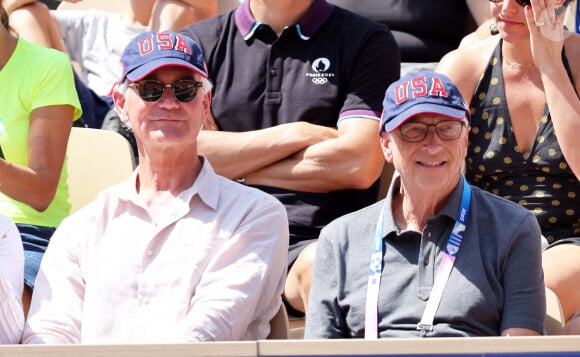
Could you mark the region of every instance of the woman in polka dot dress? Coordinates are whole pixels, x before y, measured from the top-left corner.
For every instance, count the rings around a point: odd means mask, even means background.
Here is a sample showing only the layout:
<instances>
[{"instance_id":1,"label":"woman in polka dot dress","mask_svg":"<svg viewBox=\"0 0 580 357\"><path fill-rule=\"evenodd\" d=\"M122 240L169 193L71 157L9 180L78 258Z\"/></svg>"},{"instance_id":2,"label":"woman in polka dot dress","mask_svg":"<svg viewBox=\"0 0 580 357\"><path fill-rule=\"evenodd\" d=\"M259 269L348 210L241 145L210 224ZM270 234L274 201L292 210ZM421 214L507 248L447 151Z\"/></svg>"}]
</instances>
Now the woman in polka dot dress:
<instances>
[{"instance_id":1,"label":"woman in polka dot dress","mask_svg":"<svg viewBox=\"0 0 580 357\"><path fill-rule=\"evenodd\" d=\"M466 176L471 183L520 204L535 213L544 235L550 244L543 254L543 264L546 286L555 291L561 301L566 320L565 333L580 333L580 183L580 41L580 36L563 30L562 19L564 0L490 0L490 11L497 24L499 34L447 54L435 70L446 74L455 81L470 105L472 116L469 149L466 162Z\"/></svg>"}]
</instances>

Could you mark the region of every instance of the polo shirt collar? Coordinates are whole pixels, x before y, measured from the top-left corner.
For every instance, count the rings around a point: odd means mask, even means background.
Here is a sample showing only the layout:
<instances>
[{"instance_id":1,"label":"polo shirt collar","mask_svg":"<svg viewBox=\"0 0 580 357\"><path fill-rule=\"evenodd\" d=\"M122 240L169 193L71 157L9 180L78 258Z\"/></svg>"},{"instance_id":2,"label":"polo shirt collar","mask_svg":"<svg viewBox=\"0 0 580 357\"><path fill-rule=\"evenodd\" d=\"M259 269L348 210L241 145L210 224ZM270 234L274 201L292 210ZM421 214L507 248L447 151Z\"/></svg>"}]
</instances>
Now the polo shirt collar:
<instances>
[{"instance_id":1,"label":"polo shirt collar","mask_svg":"<svg viewBox=\"0 0 580 357\"><path fill-rule=\"evenodd\" d=\"M457 213L460 205L463 192L464 181L460 175L460 178L454 189L451 193L446 203L442 208L435 216L445 215L454 220L457 218ZM385 214L383 226L383 238L385 238L392 232L399 234L401 233L396 224L394 219L392 210L388 209L386 214ZM394 177L388 191L385 199L390 208L391 207L395 193L399 191L401 183L401 180L397 173L395 173L396 177ZM433 219L433 217L428 219L428 220Z\"/></svg>"},{"instance_id":2,"label":"polo shirt collar","mask_svg":"<svg viewBox=\"0 0 580 357\"><path fill-rule=\"evenodd\" d=\"M305 15L295 25L300 38L306 41L326 22L332 13L334 5L330 4L325 0L314 0ZM250 0L245 0L244 3L235 10L235 18L236 24L241 34L246 41L252 38L256 29L262 24L255 20L250 10Z\"/></svg>"}]
</instances>

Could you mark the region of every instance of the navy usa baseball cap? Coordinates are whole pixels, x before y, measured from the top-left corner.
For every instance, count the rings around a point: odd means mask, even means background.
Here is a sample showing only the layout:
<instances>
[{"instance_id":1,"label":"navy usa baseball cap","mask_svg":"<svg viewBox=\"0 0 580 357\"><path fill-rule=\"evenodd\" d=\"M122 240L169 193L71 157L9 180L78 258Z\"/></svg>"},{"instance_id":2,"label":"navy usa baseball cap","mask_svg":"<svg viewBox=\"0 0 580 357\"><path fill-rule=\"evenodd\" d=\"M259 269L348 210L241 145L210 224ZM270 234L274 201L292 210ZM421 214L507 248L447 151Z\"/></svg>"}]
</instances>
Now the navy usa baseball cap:
<instances>
[{"instance_id":1,"label":"navy usa baseball cap","mask_svg":"<svg viewBox=\"0 0 580 357\"><path fill-rule=\"evenodd\" d=\"M208 78L206 66L204 62L201 50L195 41L187 36L170 31L159 32L149 31L138 35L129 42L124 51L121 57L122 74L119 83L122 83L127 78L132 81L138 81L160 68L167 66L179 66L188 68L198 73L204 78Z\"/></svg>"},{"instance_id":2,"label":"navy usa baseball cap","mask_svg":"<svg viewBox=\"0 0 580 357\"><path fill-rule=\"evenodd\" d=\"M436 114L457 120L470 119L470 112L466 102L455 84L445 75L431 71L423 71L414 73L410 73L390 85L387 89L385 95L379 130L379 135L384 131L390 132L396 129L407 120L418 114Z\"/></svg>"}]
</instances>

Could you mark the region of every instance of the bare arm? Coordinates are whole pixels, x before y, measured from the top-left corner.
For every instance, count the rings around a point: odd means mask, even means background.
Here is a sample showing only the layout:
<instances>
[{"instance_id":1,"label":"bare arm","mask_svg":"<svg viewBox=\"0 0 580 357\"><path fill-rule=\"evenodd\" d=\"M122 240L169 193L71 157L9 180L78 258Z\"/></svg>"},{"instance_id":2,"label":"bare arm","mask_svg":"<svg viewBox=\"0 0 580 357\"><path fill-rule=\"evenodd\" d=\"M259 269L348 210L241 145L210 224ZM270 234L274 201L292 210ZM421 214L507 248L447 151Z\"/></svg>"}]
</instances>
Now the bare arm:
<instances>
[{"instance_id":1,"label":"bare arm","mask_svg":"<svg viewBox=\"0 0 580 357\"><path fill-rule=\"evenodd\" d=\"M491 18L488 19L480 25L479 25L477 29L469 34L463 37L458 47L460 48L469 46L491 36L492 36L491 31L491 26L495 23L495 19Z\"/></svg>"},{"instance_id":2,"label":"bare arm","mask_svg":"<svg viewBox=\"0 0 580 357\"><path fill-rule=\"evenodd\" d=\"M247 176L246 183L264 185L309 192L326 192L344 189L364 189L369 187L379 176L383 167L384 159L379 143L378 128L378 122L370 119L358 119L353 118L344 120L339 124L338 137L312 145L292 156L273 164Z\"/></svg>"},{"instance_id":3,"label":"bare arm","mask_svg":"<svg viewBox=\"0 0 580 357\"><path fill-rule=\"evenodd\" d=\"M178 31L192 23L217 15L217 0L158 0L154 7L151 22L151 28L156 31L161 31L169 29L174 31Z\"/></svg>"},{"instance_id":4,"label":"bare arm","mask_svg":"<svg viewBox=\"0 0 580 357\"><path fill-rule=\"evenodd\" d=\"M495 36L484 39L473 44L450 52L444 56L436 67L435 71L445 74L457 85L468 105L469 104L478 82L481 74L484 70L493 49L499 40L499 36Z\"/></svg>"},{"instance_id":5,"label":"bare arm","mask_svg":"<svg viewBox=\"0 0 580 357\"><path fill-rule=\"evenodd\" d=\"M466 0L466 3L472 15L475 20L477 25L481 25L483 23L491 17L489 6L489 4L487 1L473 0Z\"/></svg>"},{"instance_id":6,"label":"bare arm","mask_svg":"<svg viewBox=\"0 0 580 357\"><path fill-rule=\"evenodd\" d=\"M16 9L17 9L23 6L34 3L37 0L4 0L4 7L8 13L9 14Z\"/></svg>"},{"instance_id":7,"label":"bare arm","mask_svg":"<svg viewBox=\"0 0 580 357\"><path fill-rule=\"evenodd\" d=\"M195 21L197 21L217 15L218 4L218 0L180 0L181 2L186 4L190 6L194 13Z\"/></svg>"},{"instance_id":8,"label":"bare arm","mask_svg":"<svg viewBox=\"0 0 580 357\"><path fill-rule=\"evenodd\" d=\"M58 24L50 14L51 12L45 4L41 2L24 0L25 1L13 1L14 8L8 11L10 14L10 25L19 36L30 42L46 47L56 49L63 52L66 52L64 44L59 32Z\"/></svg>"},{"instance_id":9,"label":"bare arm","mask_svg":"<svg viewBox=\"0 0 580 357\"><path fill-rule=\"evenodd\" d=\"M580 89L580 35L572 34L567 34L568 38L564 42L564 33L561 21L550 17L546 14L537 13L535 17L541 17L546 25L538 27L534 25L534 14L526 10L526 18L530 32L532 52L535 65L540 71L548 105L549 106L555 133L564 156L574 174L580 178L580 145L577 136L580 131L580 102L577 89ZM562 47L565 43L566 55L571 67L575 80L574 86L570 81L561 58ZM538 0L532 0L532 6L538 9Z\"/></svg>"},{"instance_id":10,"label":"bare arm","mask_svg":"<svg viewBox=\"0 0 580 357\"><path fill-rule=\"evenodd\" d=\"M29 205L40 212L47 209L54 197L63 166L67 144L73 120L73 107L66 105L58 105L39 108L32 111L30 118L30 125L28 141L28 149L29 165L25 167L0 159L0 190L9 197Z\"/></svg>"},{"instance_id":11,"label":"bare arm","mask_svg":"<svg viewBox=\"0 0 580 357\"><path fill-rule=\"evenodd\" d=\"M311 145L329 139L338 137L337 130L304 122L295 122L258 130L245 132L228 132L208 130L201 131L198 137L198 152L207 157L219 174L233 179L250 175L254 172L288 157Z\"/></svg>"}]
</instances>

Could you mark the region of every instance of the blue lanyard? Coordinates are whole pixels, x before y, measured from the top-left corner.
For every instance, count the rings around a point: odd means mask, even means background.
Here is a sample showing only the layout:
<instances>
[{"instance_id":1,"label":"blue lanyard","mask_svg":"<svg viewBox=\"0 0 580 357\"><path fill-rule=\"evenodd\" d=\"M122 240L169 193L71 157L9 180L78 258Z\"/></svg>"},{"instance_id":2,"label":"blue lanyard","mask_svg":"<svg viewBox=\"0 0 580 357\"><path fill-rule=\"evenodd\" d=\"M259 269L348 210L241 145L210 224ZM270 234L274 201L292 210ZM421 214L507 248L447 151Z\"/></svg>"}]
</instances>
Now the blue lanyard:
<instances>
[{"instance_id":1,"label":"blue lanyard","mask_svg":"<svg viewBox=\"0 0 580 357\"><path fill-rule=\"evenodd\" d=\"M432 330L432 326L435 313L438 307L442 294L461 244L470 212L471 188L463 176L463 187L462 198L455 223L447 243L444 258L440 266L426 307L422 318L417 327L421 336L425 336L426 332ZM378 300L382 266L383 260L383 227L385 206L390 203L385 200L382 207L380 215L377 221L374 237L373 248L371 255L365 310L365 339L378 339Z\"/></svg>"}]
</instances>

